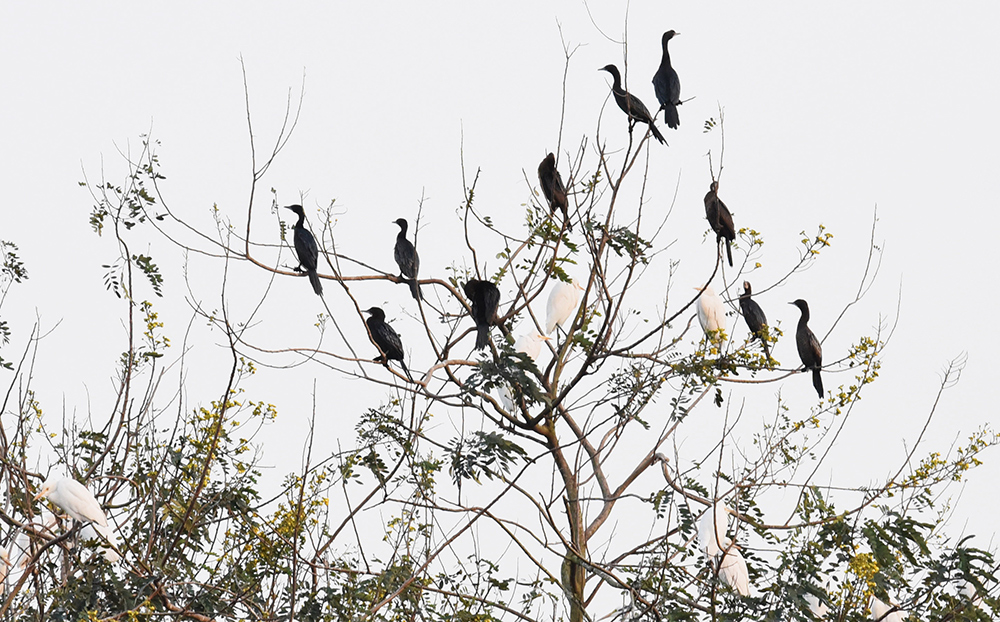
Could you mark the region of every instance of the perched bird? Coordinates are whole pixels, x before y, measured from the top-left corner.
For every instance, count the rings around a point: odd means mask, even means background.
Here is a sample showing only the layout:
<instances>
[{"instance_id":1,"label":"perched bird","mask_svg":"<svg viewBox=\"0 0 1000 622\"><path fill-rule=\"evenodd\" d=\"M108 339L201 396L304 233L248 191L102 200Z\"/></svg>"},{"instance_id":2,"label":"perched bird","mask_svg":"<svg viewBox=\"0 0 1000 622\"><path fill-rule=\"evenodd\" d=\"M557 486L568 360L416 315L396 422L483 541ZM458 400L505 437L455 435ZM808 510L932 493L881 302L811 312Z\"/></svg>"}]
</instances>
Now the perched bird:
<instances>
[{"instance_id":1,"label":"perched bird","mask_svg":"<svg viewBox=\"0 0 1000 622\"><path fill-rule=\"evenodd\" d=\"M285 206L292 211L299 217L294 227L294 245L299 262L296 271L305 271L316 295L322 295L323 289L317 271L319 253L317 244L312 234L304 225L305 215L302 206L296 205Z\"/></svg>"},{"instance_id":2,"label":"perched bird","mask_svg":"<svg viewBox=\"0 0 1000 622\"><path fill-rule=\"evenodd\" d=\"M532 361L536 361L540 353L543 342L551 339L550 337L544 336L536 331L533 331L522 335L515 341L514 346L515 351L527 355ZM514 405L512 395L510 390L507 386L503 386L500 391L501 402L507 412L511 411Z\"/></svg>"},{"instance_id":3,"label":"perched bird","mask_svg":"<svg viewBox=\"0 0 1000 622\"><path fill-rule=\"evenodd\" d=\"M382 353L372 360L383 363L387 368L390 360L398 360L407 376L412 381L410 374L404 362L404 354L400 337L392 327L385 322L385 313L380 307L372 307L364 311L371 316L366 320L366 324L373 340Z\"/></svg>"},{"instance_id":4,"label":"perched bird","mask_svg":"<svg viewBox=\"0 0 1000 622\"><path fill-rule=\"evenodd\" d=\"M871 612L871 619L875 621L884 622L903 622L909 613L887 604L876 597L872 595Z\"/></svg>"},{"instance_id":5,"label":"perched bird","mask_svg":"<svg viewBox=\"0 0 1000 622\"><path fill-rule=\"evenodd\" d=\"M496 316L500 298L499 289L492 282L474 279L470 279L463 286L464 291L471 303L471 313L477 328L476 349L484 349L489 342L489 333L490 327L497 324L498 320Z\"/></svg>"},{"instance_id":6,"label":"perched bird","mask_svg":"<svg viewBox=\"0 0 1000 622\"><path fill-rule=\"evenodd\" d=\"M681 104L680 97L680 83L678 75L672 66L668 50L668 44L672 37L681 34L671 30L664 33L661 40L662 48L662 57L660 65L652 80L657 98L664 112L664 121L671 129L678 129L680 122L677 106Z\"/></svg>"},{"instance_id":7,"label":"perched bird","mask_svg":"<svg viewBox=\"0 0 1000 622\"><path fill-rule=\"evenodd\" d=\"M553 153L549 153L542 161L538 168L538 175L541 189L553 216L558 206L562 211L567 228L572 232L572 225L569 218L568 209L568 197L560 175L555 166L555 157Z\"/></svg>"},{"instance_id":8,"label":"perched bird","mask_svg":"<svg viewBox=\"0 0 1000 622\"><path fill-rule=\"evenodd\" d=\"M748 281L744 281L743 285L744 289L744 293L740 295L739 300L741 311L745 321L752 335L760 340L763 346L766 358L770 360L770 355L768 343L764 335L764 331L767 327L767 322L765 314L757 302L751 299L752 291L751 285Z\"/></svg>"},{"instance_id":9,"label":"perched bird","mask_svg":"<svg viewBox=\"0 0 1000 622\"><path fill-rule=\"evenodd\" d=\"M739 549L734 543L725 552L719 564L719 577L724 583L732 588L742 596L750 596L748 567L746 562Z\"/></svg>"},{"instance_id":10,"label":"perched bird","mask_svg":"<svg viewBox=\"0 0 1000 622\"><path fill-rule=\"evenodd\" d=\"M699 297L697 304L697 310L699 322L707 336L714 331L726 331L725 307L722 299L716 294L711 286L706 286ZM703 288L695 287L696 291Z\"/></svg>"},{"instance_id":11,"label":"perched bird","mask_svg":"<svg viewBox=\"0 0 1000 622\"><path fill-rule=\"evenodd\" d=\"M810 311L806 301L799 299L789 303L798 307L801 313L796 332L796 343L799 355L805 369L813 371L813 384L821 400L824 394L821 375L822 359L822 348L815 335L807 325L810 318Z\"/></svg>"},{"instance_id":12,"label":"perched bird","mask_svg":"<svg viewBox=\"0 0 1000 622\"><path fill-rule=\"evenodd\" d=\"M732 541L727 535L729 514L727 506L721 501L713 504L713 508L703 514L699 524L699 543L709 558L716 558L727 548L731 545Z\"/></svg>"},{"instance_id":13,"label":"perched bird","mask_svg":"<svg viewBox=\"0 0 1000 622\"><path fill-rule=\"evenodd\" d=\"M568 282L560 281L555 285L550 293L547 304L546 334L551 334L558 325L562 325L574 315L580 300L580 294L582 287L573 280Z\"/></svg>"},{"instance_id":14,"label":"perched bird","mask_svg":"<svg viewBox=\"0 0 1000 622\"><path fill-rule=\"evenodd\" d=\"M46 498L60 508L74 519L83 522L91 521L104 527L108 527L108 522L104 512L94 496L85 486L76 480L55 475L49 477L42 485L34 500Z\"/></svg>"},{"instance_id":15,"label":"perched bird","mask_svg":"<svg viewBox=\"0 0 1000 622\"><path fill-rule=\"evenodd\" d=\"M666 144L665 138L656 127L652 116L642 102L636 97L623 90L621 83L621 77L618 69L613 63L599 69L611 73L613 80L612 89L616 102L620 109L626 113L632 121L646 123L655 138L662 144Z\"/></svg>"},{"instance_id":16,"label":"perched bird","mask_svg":"<svg viewBox=\"0 0 1000 622\"><path fill-rule=\"evenodd\" d=\"M710 186L710 191L705 195L704 200L706 215L712 229L717 235L717 244L722 238L726 238L726 247L728 262L732 268L733 264L731 249L731 243L735 238L735 230L732 216L726 205L717 197L718 181L713 181Z\"/></svg>"},{"instance_id":17,"label":"perched bird","mask_svg":"<svg viewBox=\"0 0 1000 622\"><path fill-rule=\"evenodd\" d=\"M400 231L397 235L394 251L394 257L403 278L408 282L412 297L417 300L421 300L422 296L417 279L419 268L419 257L413 244L406 239L408 224L405 219L399 218L393 222L400 227Z\"/></svg>"}]
</instances>

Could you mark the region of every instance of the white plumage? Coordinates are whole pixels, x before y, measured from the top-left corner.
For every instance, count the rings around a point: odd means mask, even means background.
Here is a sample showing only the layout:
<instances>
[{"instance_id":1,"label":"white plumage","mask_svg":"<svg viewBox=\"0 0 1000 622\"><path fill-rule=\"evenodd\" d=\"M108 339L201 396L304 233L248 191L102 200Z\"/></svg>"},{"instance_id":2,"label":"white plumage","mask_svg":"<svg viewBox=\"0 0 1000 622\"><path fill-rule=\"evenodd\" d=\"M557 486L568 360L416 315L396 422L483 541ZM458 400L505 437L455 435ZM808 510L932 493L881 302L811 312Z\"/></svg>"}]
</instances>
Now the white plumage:
<instances>
[{"instance_id":1,"label":"white plumage","mask_svg":"<svg viewBox=\"0 0 1000 622\"><path fill-rule=\"evenodd\" d=\"M108 524L106 516L93 494L82 484L76 480L60 476L51 476L44 483L34 499L46 498L52 502L73 518L82 522L92 521L107 528Z\"/></svg>"},{"instance_id":2,"label":"white plumage","mask_svg":"<svg viewBox=\"0 0 1000 622\"><path fill-rule=\"evenodd\" d=\"M121 560L121 555L116 550L119 540L114 529L94 523L89 523L82 528L80 532L80 541L85 542L94 540L98 542L97 548L108 563L116 563Z\"/></svg>"},{"instance_id":3,"label":"white plumage","mask_svg":"<svg viewBox=\"0 0 1000 622\"><path fill-rule=\"evenodd\" d=\"M750 596L748 568L745 560L736 545L731 545L722 557L719 570L719 576L724 583L731 587L743 596Z\"/></svg>"},{"instance_id":4,"label":"white plumage","mask_svg":"<svg viewBox=\"0 0 1000 622\"><path fill-rule=\"evenodd\" d=\"M714 558L720 555L724 549L730 545L731 541L726 534L728 526L728 508L724 503L718 502L713 505L713 509L705 512L701 519L699 529L699 539L701 547L710 558Z\"/></svg>"},{"instance_id":5,"label":"white plumage","mask_svg":"<svg viewBox=\"0 0 1000 622\"><path fill-rule=\"evenodd\" d=\"M697 304L698 319L703 330L707 334L713 331L725 331L726 327L725 308L722 299L716 294L711 286L707 286L699 297ZM700 290L700 287L696 287L695 290Z\"/></svg>"},{"instance_id":6,"label":"white plumage","mask_svg":"<svg viewBox=\"0 0 1000 622\"><path fill-rule=\"evenodd\" d=\"M531 331L520 336L515 342L514 347L516 352L523 353L536 362L541 350L542 342L552 339L535 331ZM513 401L509 387L505 386L500 389L501 402L505 410L509 412L513 409Z\"/></svg>"},{"instance_id":7,"label":"white plumage","mask_svg":"<svg viewBox=\"0 0 1000 622\"><path fill-rule=\"evenodd\" d=\"M574 315L580 300L580 294L582 287L574 281L567 282L559 281L553 288L549 295L547 307L546 334L551 334L558 325L562 325Z\"/></svg>"}]
</instances>

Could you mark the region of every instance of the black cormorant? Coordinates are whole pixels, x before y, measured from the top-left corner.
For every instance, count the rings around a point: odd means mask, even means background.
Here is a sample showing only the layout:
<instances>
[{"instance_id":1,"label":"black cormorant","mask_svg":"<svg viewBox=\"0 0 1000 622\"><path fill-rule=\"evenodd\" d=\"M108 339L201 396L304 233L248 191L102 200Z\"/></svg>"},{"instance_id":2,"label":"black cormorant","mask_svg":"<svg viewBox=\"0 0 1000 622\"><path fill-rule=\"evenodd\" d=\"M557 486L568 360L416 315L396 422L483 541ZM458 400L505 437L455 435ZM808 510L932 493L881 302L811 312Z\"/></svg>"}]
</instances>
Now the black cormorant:
<instances>
[{"instance_id":1,"label":"black cormorant","mask_svg":"<svg viewBox=\"0 0 1000 622\"><path fill-rule=\"evenodd\" d=\"M411 293L414 299L423 299L417 279L419 268L419 257L413 244L406 239L408 224L405 219L400 218L394 221L400 228L394 248L394 257L404 279L408 282Z\"/></svg>"},{"instance_id":2,"label":"black cormorant","mask_svg":"<svg viewBox=\"0 0 1000 622\"><path fill-rule=\"evenodd\" d=\"M681 104L680 97L680 83L678 75L672 67L668 50L668 43L673 36L681 34L671 30L662 34L662 57L660 65L652 80L657 98L664 112L664 121L671 129L678 129L680 122L677 106Z\"/></svg>"},{"instance_id":3,"label":"black cormorant","mask_svg":"<svg viewBox=\"0 0 1000 622\"><path fill-rule=\"evenodd\" d=\"M497 324L496 314L500 298L499 289L492 282L474 279L470 279L463 287L466 295L471 303L472 317L477 327L476 349L484 349L489 342L489 327Z\"/></svg>"},{"instance_id":4,"label":"black cormorant","mask_svg":"<svg viewBox=\"0 0 1000 622\"><path fill-rule=\"evenodd\" d=\"M561 208L568 231L572 229L568 212L568 197L560 175L555 166L555 157L553 153L549 153L538 166L538 176L543 194L550 208L550 212L554 215L557 208Z\"/></svg>"},{"instance_id":5,"label":"black cormorant","mask_svg":"<svg viewBox=\"0 0 1000 622\"><path fill-rule=\"evenodd\" d=\"M822 348L814 333L810 329L807 324L810 317L809 307L806 301L799 299L789 303L798 307L801 313L796 332L796 343L800 358L806 370L813 370L813 384L820 398L824 395L821 375L822 357Z\"/></svg>"},{"instance_id":6,"label":"black cormorant","mask_svg":"<svg viewBox=\"0 0 1000 622\"><path fill-rule=\"evenodd\" d=\"M623 90L621 83L621 77L618 69L613 63L599 69L611 73L613 80L612 88L615 99L620 109L628 115L634 121L646 123L657 140L662 144L666 144L665 138L656 127L653 119L645 105L636 97Z\"/></svg>"},{"instance_id":7,"label":"black cormorant","mask_svg":"<svg viewBox=\"0 0 1000 622\"><path fill-rule=\"evenodd\" d=\"M727 207L717 196L718 182L714 180L710 186L710 191L705 195L704 200L706 215L712 229L717 235L717 245L720 239L725 238L728 263L732 268L733 264L730 244L735 238L735 231L732 216Z\"/></svg>"},{"instance_id":8,"label":"black cormorant","mask_svg":"<svg viewBox=\"0 0 1000 622\"><path fill-rule=\"evenodd\" d=\"M766 317L761 307L751 298L752 292L751 284L747 281L743 282L744 293L739 296L740 307L745 321L752 335L760 340L763 346L766 358L770 360L769 346L763 331L767 328L767 322Z\"/></svg>"},{"instance_id":9,"label":"black cormorant","mask_svg":"<svg viewBox=\"0 0 1000 622\"><path fill-rule=\"evenodd\" d=\"M387 368L389 360L398 360L407 376L412 381L410 374L404 362L404 354L400 337L390 325L386 323L384 311L378 307L372 307L364 311L370 315L366 322L372 338L382 353L372 360L383 363Z\"/></svg>"},{"instance_id":10,"label":"black cormorant","mask_svg":"<svg viewBox=\"0 0 1000 622\"><path fill-rule=\"evenodd\" d=\"M322 284L317 273L318 257L318 246L312 234L304 225L305 215L302 205L296 205L285 206L299 217L294 227L293 241L299 263L296 271L305 271L316 295L322 295L323 290Z\"/></svg>"}]
</instances>

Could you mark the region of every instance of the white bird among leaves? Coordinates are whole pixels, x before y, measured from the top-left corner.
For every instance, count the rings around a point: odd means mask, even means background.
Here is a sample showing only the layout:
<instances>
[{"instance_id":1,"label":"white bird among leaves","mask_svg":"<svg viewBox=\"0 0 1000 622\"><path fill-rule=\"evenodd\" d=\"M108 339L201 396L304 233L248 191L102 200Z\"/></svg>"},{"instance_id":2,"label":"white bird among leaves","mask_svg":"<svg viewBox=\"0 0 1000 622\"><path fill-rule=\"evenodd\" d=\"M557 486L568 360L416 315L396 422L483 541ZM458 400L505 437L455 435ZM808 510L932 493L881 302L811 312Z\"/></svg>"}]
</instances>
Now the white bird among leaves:
<instances>
[{"instance_id":1,"label":"white bird among leaves","mask_svg":"<svg viewBox=\"0 0 1000 622\"><path fill-rule=\"evenodd\" d=\"M104 527L108 527L107 517L94 496L86 486L73 479L57 475L48 477L33 500L46 498L56 505L73 518L82 522L91 521Z\"/></svg>"},{"instance_id":2,"label":"white bird among leaves","mask_svg":"<svg viewBox=\"0 0 1000 622\"><path fill-rule=\"evenodd\" d=\"M515 351L526 355L535 362L539 356L540 355L542 343L551 339L550 337L544 336L535 331L531 331L520 336L515 342L514 347ZM513 409L513 399L509 387L505 386L500 389L501 402L505 410L509 412Z\"/></svg>"},{"instance_id":3,"label":"white bird among leaves","mask_svg":"<svg viewBox=\"0 0 1000 622\"><path fill-rule=\"evenodd\" d=\"M699 322L706 335L714 332L726 330L725 306L721 298L715 293L713 288L709 285L704 288L697 302L697 310ZM699 286L695 290L702 290Z\"/></svg>"},{"instance_id":4,"label":"white bird among leaves","mask_svg":"<svg viewBox=\"0 0 1000 622\"><path fill-rule=\"evenodd\" d=\"M580 293L583 288L576 282L572 280L568 282L560 281L555 285L550 293L547 304L546 334L551 334L558 326L563 324L575 315L580 299Z\"/></svg>"},{"instance_id":5,"label":"white bird among leaves","mask_svg":"<svg viewBox=\"0 0 1000 622\"><path fill-rule=\"evenodd\" d=\"M750 596L748 566L737 545L731 543L722 558L719 568L719 576L722 581L743 596Z\"/></svg>"},{"instance_id":6,"label":"white bird among leaves","mask_svg":"<svg viewBox=\"0 0 1000 622\"><path fill-rule=\"evenodd\" d=\"M727 534L730 510L723 502L716 502L711 509L702 516L699 527L699 543L713 565L718 564L718 576L726 584L743 596L750 596L749 577L747 564L738 547Z\"/></svg>"}]
</instances>

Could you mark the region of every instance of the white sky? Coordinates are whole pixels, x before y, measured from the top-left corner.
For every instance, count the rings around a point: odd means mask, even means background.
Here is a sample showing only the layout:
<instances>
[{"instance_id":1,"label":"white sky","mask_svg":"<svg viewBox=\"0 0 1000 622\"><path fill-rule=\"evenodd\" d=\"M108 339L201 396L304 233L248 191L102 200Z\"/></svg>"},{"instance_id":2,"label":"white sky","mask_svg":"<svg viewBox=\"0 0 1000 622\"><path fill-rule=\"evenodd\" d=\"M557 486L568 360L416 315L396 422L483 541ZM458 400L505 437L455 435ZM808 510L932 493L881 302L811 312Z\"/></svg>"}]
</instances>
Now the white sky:
<instances>
[{"instance_id":1,"label":"white sky","mask_svg":"<svg viewBox=\"0 0 1000 622\"><path fill-rule=\"evenodd\" d=\"M213 203L240 227L245 218L250 172L240 55L245 61L256 136L262 153L276 138L289 89L296 94L305 75L303 114L290 142L258 189L254 226L259 240L274 242L269 189L286 205L305 192L309 212L333 199L347 210L336 226L342 251L392 271L393 218L415 218L417 201L426 196L420 251L423 275L445 276L444 267L469 261L459 240L450 240L462 197L460 152L469 173L482 168L477 207L512 228L520 222L538 161L557 146L563 60L558 23L569 45L581 44L570 65L563 149L574 150L583 134L593 138L609 88L603 64L623 64L621 46L603 36L622 37L625 3L560 3L398 3L392 8L377 3L187 3L117 3L0 4L0 180L6 193L0 237L18 244L32 279L13 290L2 311L16 333L3 358L18 355L37 312L44 327L59 326L42 346L36 388L47 411L106 412L111 399L109 376L123 346L118 299L103 291L101 264L115 258L111 241L91 234L81 166L95 182L102 166L113 181L125 171L116 147L138 146L138 135L152 130L167 180L162 186L173 210L206 228ZM694 285L710 272L714 248L703 240L708 149L717 162L719 132L702 133L703 121L725 107L726 145L722 195L737 224L761 230L767 243L753 283L770 284L796 260L799 234L825 224L835 243L813 269L759 300L772 323L781 321L787 335L773 354L787 364L795 361L793 298L810 300L816 334L824 333L858 286L876 203L884 261L876 285L823 345L830 361L885 316L894 317L901 291L901 316L881 373L835 450L843 485L874 483L895 467L919 432L946 362L966 351L969 363L958 386L946 393L921 454L947 448L981 423L997 421L995 353L1000 347L993 321L972 321L998 299L991 235L999 223L988 181L1000 168L997 152L1000 6L993 3L834 3L823 9L806 3L679 5L635 2L629 11L629 89L653 108L651 77L659 62L659 34L671 28L680 32L670 49L683 86L680 131L664 131L671 147L652 146L648 208L666 210L677 188L677 203L660 243L678 240L667 255L682 262L677 283ZM383 391L331 379L321 367L266 374L256 394L283 409L270 437L298 450L307 413L290 395L319 385L319 401L335 401L342 411L319 413L349 445L356 413L382 399ZM309 343L309 327L322 308L302 279L276 282L270 328L256 333L261 344ZM993 533L1000 456L996 452L971 476L952 527L988 537ZM396 318L405 342L413 320L401 317L410 302L404 289L381 284L357 291ZM177 304L185 293L177 255L161 244L150 251L167 273L167 291ZM221 265L207 263L191 275L194 294L215 305ZM625 120L611 101L601 121L602 139L624 146ZM782 396L803 409L812 405L809 380L797 376L781 383ZM161 304L173 340L179 343L188 317L187 306ZM243 270L231 277L249 290L268 277L263 271ZM778 386L754 387L772 403ZM192 391L191 400L206 402L217 394ZM829 388L850 378L842 374L827 379Z\"/></svg>"}]
</instances>

